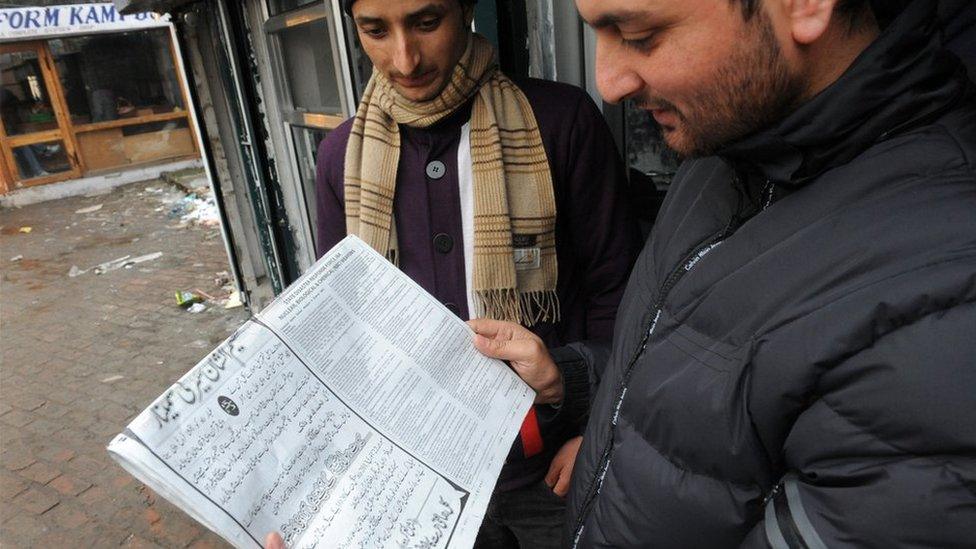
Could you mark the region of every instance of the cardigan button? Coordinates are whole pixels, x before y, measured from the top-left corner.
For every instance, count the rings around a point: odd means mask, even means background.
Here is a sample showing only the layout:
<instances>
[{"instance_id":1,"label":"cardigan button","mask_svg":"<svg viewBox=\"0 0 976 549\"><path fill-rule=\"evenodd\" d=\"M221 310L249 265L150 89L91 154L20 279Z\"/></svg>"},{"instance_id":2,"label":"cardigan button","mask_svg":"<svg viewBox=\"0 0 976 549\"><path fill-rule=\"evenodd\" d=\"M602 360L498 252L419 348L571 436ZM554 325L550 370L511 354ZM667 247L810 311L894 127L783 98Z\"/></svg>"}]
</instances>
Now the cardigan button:
<instances>
[{"instance_id":1,"label":"cardigan button","mask_svg":"<svg viewBox=\"0 0 976 549\"><path fill-rule=\"evenodd\" d=\"M437 180L443 177L446 172L446 166L442 161L436 160L428 163L426 167L426 174L428 178L432 179Z\"/></svg>"},{"instance_id":2,"label":"cardigan button","mask_svg":"<svg viewBox=\"0 0 976 549\"><path fill-rule=\"evenodd\" d=\"M433 241L434 247L436 251L443 254L447 254L452 250L454 243L452 237L445 233L440 233L434 236Z\"/></svg>"}]
</instances>

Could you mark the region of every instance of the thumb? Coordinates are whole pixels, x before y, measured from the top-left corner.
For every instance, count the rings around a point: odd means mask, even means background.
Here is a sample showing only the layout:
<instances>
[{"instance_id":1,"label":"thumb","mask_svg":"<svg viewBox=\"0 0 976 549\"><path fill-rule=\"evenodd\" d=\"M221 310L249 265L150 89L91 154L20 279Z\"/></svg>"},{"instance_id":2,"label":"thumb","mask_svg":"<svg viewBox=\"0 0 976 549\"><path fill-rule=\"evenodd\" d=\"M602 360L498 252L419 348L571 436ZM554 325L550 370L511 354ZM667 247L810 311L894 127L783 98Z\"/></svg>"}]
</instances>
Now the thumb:
<instances>
[{"instance_id":1,"label":"thumb","mask_svg":"<svg viewBox=\"0 0 976 549\"><path fill-rule=\"evenodd\" d=\"M561 497L565 497L567 495L571 478L571 471L564 471L560 476L557 482L553 488L553 492L557 495Z\"/></svg>"},{"instance_id":2,"label":"thumb","mask_svg":"<svg viewBox=\"0 0 976 549\"><path fill-rule=\"evenodd\" d=\"M279 533L274 532L269 534L268 534L265 540L265 549L286 549L284 542Z\"/></svg>"},{"instance_id":3,"label":"thumb","mask_svg":"<svg viewBox=\"0 0 976 549\"><path fill-rule=\"evenodd\" d=\"M562 465L557 462L555 459L550 465L550 467L544 479L545 484L551 489L554 487L559 479L562 468Z\"/></svg>"}]
</instances>

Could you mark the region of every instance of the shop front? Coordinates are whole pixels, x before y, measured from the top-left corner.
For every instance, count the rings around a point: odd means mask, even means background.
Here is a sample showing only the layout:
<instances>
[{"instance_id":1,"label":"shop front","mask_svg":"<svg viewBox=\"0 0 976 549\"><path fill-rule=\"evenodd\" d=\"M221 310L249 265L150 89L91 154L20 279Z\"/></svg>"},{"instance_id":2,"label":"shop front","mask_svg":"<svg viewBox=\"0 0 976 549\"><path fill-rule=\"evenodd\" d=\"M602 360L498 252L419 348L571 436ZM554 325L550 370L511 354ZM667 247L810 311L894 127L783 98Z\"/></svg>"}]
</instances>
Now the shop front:
<instances>
[{"instance_id":1,"label":"shop front","mask_svg":"<svg viewBox=\"0 0 976 549\"><path fill-rule=\"evenodd\" d=\"M200 153L180 62L169 17L146 13L121 16L111 4L81 4L77 5L0 9L0 159L1 193L23 188L163 163L198 158Z\"/></svg>"}]
</instances>

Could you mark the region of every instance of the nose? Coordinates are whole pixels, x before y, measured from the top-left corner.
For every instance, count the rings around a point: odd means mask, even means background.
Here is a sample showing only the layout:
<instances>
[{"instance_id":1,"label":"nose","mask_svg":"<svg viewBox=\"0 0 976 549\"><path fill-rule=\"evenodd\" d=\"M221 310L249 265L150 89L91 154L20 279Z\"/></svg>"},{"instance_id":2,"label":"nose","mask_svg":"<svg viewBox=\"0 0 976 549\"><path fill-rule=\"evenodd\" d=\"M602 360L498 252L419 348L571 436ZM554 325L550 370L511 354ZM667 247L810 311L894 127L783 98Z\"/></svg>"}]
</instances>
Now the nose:
<instances>
[{"instance_id":1,"label":"nose","mask_svg":"<svg viewBox=\"0 0 976 549\"><path fill-rule=\"evenodd\" d=\"M598 36L596 51L596 82L598 90L606 102L616 104L638 93L643 87L643 82L639 75L631 69L628 60L632 53L624 51L620 48L609 45L607 40Z\"/></svg>"},{"instance_id":2,"label":"nose","mask_svg":"<svg viewBox=\"0 0 976 549\"><path fill-rule=\"evenodd\" d=\"M400 33L395 42L393 60L394 66L398 73L408 77L413 75L420 64L420 52L414 41L408 35L408 33Z\"/></svg>"}]
</instances>

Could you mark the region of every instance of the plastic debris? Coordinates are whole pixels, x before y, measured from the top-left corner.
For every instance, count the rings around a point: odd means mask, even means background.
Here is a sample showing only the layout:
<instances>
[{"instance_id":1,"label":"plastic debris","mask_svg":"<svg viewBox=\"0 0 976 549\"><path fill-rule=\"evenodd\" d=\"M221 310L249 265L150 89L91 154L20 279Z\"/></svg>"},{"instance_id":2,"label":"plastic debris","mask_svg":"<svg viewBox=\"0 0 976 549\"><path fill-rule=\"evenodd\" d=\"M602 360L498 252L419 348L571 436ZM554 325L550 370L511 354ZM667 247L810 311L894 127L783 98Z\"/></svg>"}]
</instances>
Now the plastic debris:
<instances>
[{"instance_id":1,"label":"plastic debris","mask_svg":"<svg viewBox=\"0 0 976 549\"><path fill-rule=\"evenodd\" d=\"M111 376L101 380L102 383L111 383L124 379L124 375L114 375L112 376Z\"/></svg>"},{"instance_id":2,"label":"plastic debris","mask_svg":"<svg viewBox=\"0 0 976 549\"><path fill-rule=\"evenodd\" d=\"M19 232L22 233L27 234L31 233L32 229L32 227L28 226L23 226L19 228Z\"/></svg>"},{"instance_id":3,"label":"plastic debris","mask_svg":"<svg viewBox=\"0 0 976 549\"><path fill-rule=\"evenodd\" d=\"M81 209L75 211L76 214L82 214L93 213L103 208L103 204L99 204Z\"/></svg>"},{"instance_id":4,"label":"plastic debris","mask_svg":"<svg viewBox=\"0 0 976 549\"><path fill-rule=\"evenodd\" d=\"M164 254L161 252L154 252L154 253L142 255L132 259L131 264L137 264L157 259Z\"/></svg>"},{"instance_id":5,"label":"plastic debris","mask_svg":"<svg viewBox=\"0 0 976 549\"><path fill-rule=\"evenodd\" d=\"M187 310L191 313L199 313L204 311L207 309L206 306L201 303L194 303L194 304L190 306Z\"/></svg>"},{"instance_id":6,"label":"plastic debris","mask_svg":"<svg viewBox=\"0 0 976 549\"><path fill-rule=\"evenodd\" d=\"M157 252L144 255L133 258L129 255L107 262L101 264L93 268L95 274L100 274L124 268L131 268L131 266L141 263L157 259L163 255L162 252Z\"/></svg>"},{"instance_id":7,"label":"plastic debris","mask_svg":"<svg viewBox=\"0 0 976 549\"><path fill-rule=\"evenodd\" d=\"M201 225L209 227L214 227L219 226L220 222L219 213L215 201L211 196L204 199L196 199L195 204L193 209L182 217L182 221L188 221L195 222Z\"/></svg>"},{"instance_id":8,"label":"plastic debris","mask_svg":"<svg viewBox=\"0 0 976 549\"><path fill-rule=\"evenodd\" d=\"M79 276L88 272L90 269L81 270L76 265L72 265L69 271L68 276L72 278Z\"/></svg>"},{"instance_id":9,"label":"plastic debris","mask_svg":"<svg viewBox=\"0 0 976 549\"><path fill-rule=\"evenodd\" d=\"M153 192L163 204L162 210L156 211L166 211L169 219L179 219L182 224L194 223L208 227L220 227L220 216L211 189L204 187L186 194L174 193Z\"/></svg>"},{"instance_id":10,"label":"plastic debris","mask_svg":"<svg viewBox=\"0 0 976 549\"><path fill-rule=\"evenodd\" d=\"M190 213L193 208L193 200L186 196L184 199L172 205L167 215L171 219L182 218Z\"/></svg>"},{"instance_id":11,"label":"plastic debris","mask_svg":"<svg viewBox=\"0 0 976 549\"><path fill-rule=\"evenodd\" d=\"M185 308L204 301L205 299L203 295L190 291L177 291L175 294L177 305Z\"/></svg>"},{"instance_id":12,"label":"plastic debris","mask_svg":"<svg viewBox=\"0 0 976 549\"><path fill-rule=\"evenodd\" d=\"M94 274L101 274L123 268L125 264L131 257L131 255L127 255L116 259L102 263L94 267Z\"/></svg>"},{"instance_id":13,"label":"plastic debris","mask_svg":"<svg viewBox=\"0 0 976 549\"><path fill-rule=\"evenodd\" d=\"M12 262L17 262L22 260L23 259L23 255L16 255L9 260Z\"/></svg>"}]
</instances>

